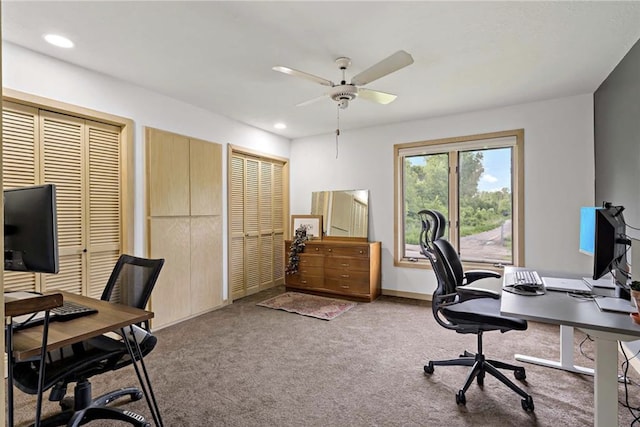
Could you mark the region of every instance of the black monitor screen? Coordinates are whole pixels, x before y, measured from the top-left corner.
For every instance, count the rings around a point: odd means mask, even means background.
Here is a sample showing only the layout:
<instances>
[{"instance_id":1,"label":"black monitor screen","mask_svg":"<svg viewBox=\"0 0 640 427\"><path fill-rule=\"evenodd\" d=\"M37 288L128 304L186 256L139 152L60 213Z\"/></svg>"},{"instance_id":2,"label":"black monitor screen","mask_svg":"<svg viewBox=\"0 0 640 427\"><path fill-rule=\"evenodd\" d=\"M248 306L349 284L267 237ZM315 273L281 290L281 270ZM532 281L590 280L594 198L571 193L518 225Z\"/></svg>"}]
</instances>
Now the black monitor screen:
<instances>
[{"instance_id":1,"label":"black monitor screen","mask_svg":"<svg viewBox=\"0 0 640 427\"><path fill-rule=\"evenodd\" d=\"M626 256L627 248L630 242L626 234L626 228L624 218L622 212L624 208L620 206L607 206L607 207L596 210L595 227L594 256L594 267L593 278L597 280L611 271L615 271L616 285L626 288L628 275L628 268Z\"/></svg>"},{"instance_id":2,"label":"black monitor screen","mask_svg":"<svg viewBox=\"0 0 640 427\"><path fill-rule=\"evenodd\" d=\"M54 184L43 185L4 190L4 228L5 270L51 273L57 273L59 269L57 234L56 201L56 189Z\"/></svg>"}]
</instances>

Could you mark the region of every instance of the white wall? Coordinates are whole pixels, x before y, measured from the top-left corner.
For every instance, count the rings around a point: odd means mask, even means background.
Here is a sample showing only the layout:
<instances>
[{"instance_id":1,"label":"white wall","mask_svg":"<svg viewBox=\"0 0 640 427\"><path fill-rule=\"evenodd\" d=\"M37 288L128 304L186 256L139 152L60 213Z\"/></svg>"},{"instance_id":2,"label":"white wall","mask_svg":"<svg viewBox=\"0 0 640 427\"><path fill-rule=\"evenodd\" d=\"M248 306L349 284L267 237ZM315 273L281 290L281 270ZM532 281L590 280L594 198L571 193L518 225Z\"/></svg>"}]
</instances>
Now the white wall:
<instances>
[{"instance_id":1,"label":"white wall","mask_svg":"<svg viewBox=\"0 0 640 427\"><path fill-rule=\"evenodd\" d=\"M291 214L310 213L311 192L322 190L370 189L369 240L382 242L382 289L387 290L431 294L435 287L435 278L431 272L419 269L393 267L394 231L393 144L524 128L525 133L525 266L543 270L573 273L590 273L592 259L578 252L579 234L579 207L594 204L593 94L584 95L444 117L350 131L340 131L338 159L336 155L334 134L292 140L291 153ZM358 108L354 103L350 108Z\"/></svg>"},{"instance_id":2,"label":"white wall","mask_svg":"<svg viewBox=\"0 0 640 427\"><path fill-rule=\"evenodd\" d=\"M335 158L335 134L299 139L291 143L286 139L239 123L224 117L98 73L64 63L5 42L3 46L3 85L8 88L129 118L135 121L135 191L134 252L139 255L144 254L144 211L143 126L150 126L215 142L242 146L291 160L291 213L310 213L311 191L366 188L370 190L370 239L382 241L383 248L383 289L430 294L435 286L434 277L423 270L393 267L393 144L521 128L525 128L525 253L527 266L563 272L588 273L592 259L578 252L578 207L594 204L593 99L590 94L452 116L342 132L339 143L339 157ZM224 251L224 276L226 281L227 249L225 234ZM224 165L225 186L223 196L226 201L226 159ZM226 230L226 205L224 218Z\"/></svg>"},{"instance_id":3,"label":"white wall","mask_svg":"<svg viewBox=\"0 0 640 427\"><path fill-rule=\"evenodd\" d=\"M135 170L134 255L145 255L144 192L144 127L148 126L218 143L223 145L223 202L223 230L226 230L227 219L226 206L226 145L231 144L245 147L265 153L285 158L289 157L290 140L237 122L227 118L110 77L45 56L3 41L2 50L2 82L4 87L79 106L132 119L135 123L134 142ZM223 253L223 276L226 284L227 276L227 236L224 232Z\"/></svg>"}]
</instances>

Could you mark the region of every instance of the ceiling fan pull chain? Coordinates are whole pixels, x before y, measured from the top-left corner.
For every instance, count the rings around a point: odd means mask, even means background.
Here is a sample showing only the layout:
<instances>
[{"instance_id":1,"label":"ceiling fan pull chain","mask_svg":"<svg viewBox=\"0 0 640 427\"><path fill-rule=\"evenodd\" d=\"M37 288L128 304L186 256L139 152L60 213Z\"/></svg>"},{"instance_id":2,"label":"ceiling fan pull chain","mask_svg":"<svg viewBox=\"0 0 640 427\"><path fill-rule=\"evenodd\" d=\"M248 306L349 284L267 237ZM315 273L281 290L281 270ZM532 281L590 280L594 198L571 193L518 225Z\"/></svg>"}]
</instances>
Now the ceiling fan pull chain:
<instances>
[{"instance_id":1,"label":"ceiling fan pull chain","mask_svg":"<svg viewBox=\"0 0 640 427\"><path fill-rule=\"evenodd\" d=\"M338 157L338 141L340 133L340 107L338 107L337 110L337 120L336 139L336 160Z\"/></svg>"}]
</instances>

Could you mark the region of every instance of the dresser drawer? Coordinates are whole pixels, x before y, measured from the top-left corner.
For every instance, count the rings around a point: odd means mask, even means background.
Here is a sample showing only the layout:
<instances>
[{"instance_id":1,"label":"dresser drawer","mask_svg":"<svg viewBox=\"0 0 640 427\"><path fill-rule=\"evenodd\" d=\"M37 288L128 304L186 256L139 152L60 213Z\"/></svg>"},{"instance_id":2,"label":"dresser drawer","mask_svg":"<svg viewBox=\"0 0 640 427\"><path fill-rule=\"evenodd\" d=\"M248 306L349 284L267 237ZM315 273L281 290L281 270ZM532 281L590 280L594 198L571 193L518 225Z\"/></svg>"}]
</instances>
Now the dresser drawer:
<instances>
[{"instance_id":1,"label":"dresser drawer","mask_svg":"<svg viewBox=\"0 0 640 427\"><path fill-rule=\"evenodd\" d=\"M308 276L297 273L285 277L285 282L287 286L294 286L306 288L323 288L325 280L322 276Z\"/></svg>"},{"instance_id":2,"label":"dresser drawer","mask_svg":"<svg viewBox=\"0 0 640 427\"><path fill-rule=\"evenodd\" d=\"M333 269L325 269L324 271L326 279L335 279L343 281L358 282L363 282L368 284L370 280L370 276L368 271L352 271Z\"/></svg>"},{"instance_id":3,"label":"dresser drawer","mask_svg":"<svg viewBox=\"0 0 640 427\"><path fill-rule=\"evenodd\" d=\"M299 267L305 266L310 267L324 267L324 256L314 255L310 255L303 253L299 255Z\"/></svg>"},{"instance_id":4,"label":"dresser drawer","mask_svg":"<svg viewBox=\"0 0 640 427\"><path fill-rule=\"evenodd\" d=\"M301 262L298 267L298 275L305 277L323 277L324 273L324 268L321 266L311 266L305 265Z\"/></svg>"},{"instance_id":5,"label":"dresser drawer","mask_svg":"<svg viewBox=\"0 0 640 427\"><path fill-rule=\"evenodd\" d=\"M362 271L369 272L370 268L370 263L369 259L358 258L350 257L352 258L344 257L325 257L324 267L327 269L332 269L346 271Z\"/></svg>"},{"instance_id":6,"label":"dresser drawer","mask_svg":"<svg viewBox=\"0 0 640 427\"><path fill-rule=\"evenodd\" d=\"M323 248L325 249L325 255L332 256L354 257L359 258L369 258L369 245L340 246L337 245L335 246Z\"/></svg>"},{"instance_id":7,"label":"dresser drawer","mask_svg":"<svg viewBox=\"0 0 640 427\"><path fill-rule=\"evenodd\" d=\"M361 294L363 295L370 294L370 286L369 282L360 282L352 281L347 279L329 278L325 278L325 286L328 290L337 292L341 293L345 295L352 294Z\"/></svg>"}]
</instances>

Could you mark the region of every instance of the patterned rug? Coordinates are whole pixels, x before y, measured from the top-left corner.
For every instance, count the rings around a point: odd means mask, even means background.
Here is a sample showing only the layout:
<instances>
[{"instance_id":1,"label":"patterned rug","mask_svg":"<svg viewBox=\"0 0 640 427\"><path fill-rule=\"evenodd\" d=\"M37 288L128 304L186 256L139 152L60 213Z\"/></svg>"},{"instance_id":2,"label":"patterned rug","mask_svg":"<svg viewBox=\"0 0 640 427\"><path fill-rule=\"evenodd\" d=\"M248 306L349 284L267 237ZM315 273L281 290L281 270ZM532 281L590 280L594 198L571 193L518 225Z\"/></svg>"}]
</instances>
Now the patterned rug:
<instances>
[{"instance_id":1,"label":"patterned rug","mask_svg":"<svg viewBox=\"0 0 640 427\"><path fill-rule=\"evenodd\" d=\"M259 306L282 310L307 316L327 320L331 320L354 307L357 303L343 300L293 292L286 292L277 296L256 304Z\"/></svg>"}]
</instances>

